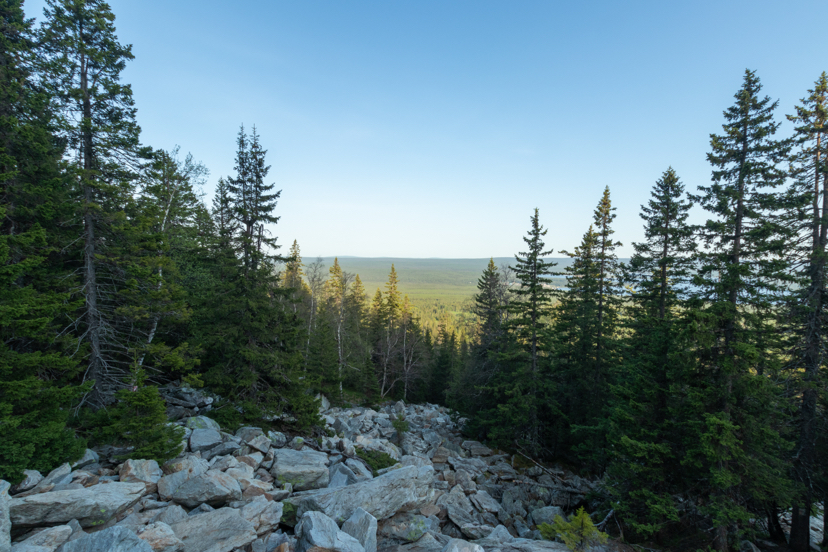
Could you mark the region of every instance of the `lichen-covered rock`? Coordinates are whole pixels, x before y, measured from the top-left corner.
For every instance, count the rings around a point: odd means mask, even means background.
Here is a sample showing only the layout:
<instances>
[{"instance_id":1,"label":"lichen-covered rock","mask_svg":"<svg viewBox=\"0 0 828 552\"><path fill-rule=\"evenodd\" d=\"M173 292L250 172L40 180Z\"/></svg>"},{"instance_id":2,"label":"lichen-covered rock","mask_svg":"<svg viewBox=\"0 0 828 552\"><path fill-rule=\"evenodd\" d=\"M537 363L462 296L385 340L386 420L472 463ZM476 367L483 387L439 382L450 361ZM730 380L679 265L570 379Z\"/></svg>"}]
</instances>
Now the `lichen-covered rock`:
<instances>
[{"instance_id":1,"label":"lichen-covered rock","mask_svg":"<svg viewBox=\"0 0 828 552\"><path fill-rule=\"evenodd\" d=\"M222 438L220 432L214 429L194 429L189 439L189 447L192 452L196 452L211 449L222 442Z\"/></svg>"},{"instance_id":2,"label":"lichen-covered rock","mask_svg":"<svg viewBox=\"0 0 828 552\"><path fill-rule=\"evenodd\" d=\"M10 516L12 524L17 527L30 527L44 525L66 523L76 518L83 527L91 527L103 524L113 517L122 513L138 501L145 492L145 486L141 483L124 483L116 482L75 490L56 491L32 495L22 498L12 497L10 507Z\"/></svg>"},{"instance_id":3,"label":"lichen-covered rock","mask_svg":"<svg viewBox=\"0 0 828 552\"><path fill-rule=\"evenodd\" d=\"M196 429L212 429L218 431L221 429L219 424L213 420L205 416L194 416L182 420L185 427L195 430Z\"/></svg>"},{"instance_id":4,"label":"lichen-covered rock","mask_svg":"<svg viewBox=\"0 0 828 552\"><path fill-rule=\"evenodd\" d=\"M193 516L170 525L176 537L184 543L183 552L229 552L235 549L244 547L256 540L257 535L253 525L242 517L239 510L228 508L223 508Z\"/></svg>"},{"instance_id":5,"label":"lichen-covered rock","mask_svg":"<svg viewBox=\"0 0 828 552\"><path fill-rule=\"evenodd\" d=\"M418 540L430 530L439 530L439 526L433 526L433 521L422 515L410 512L401 512L388 519L383 521L379 529L379 533L385 537L408 542L414 542Z\"/></svg>"},{"instance_id":6,"label":"lichen-covered rock","mask_svg":"<svg viewBox=\"0 0 828 552\"><path fill-rule=\"evenodd\" d=\"M270 472L279 484L290 483L296 491L322 488L328 485L330 478L327 463L328 458L325 453L309 450L297 451L289 448L274 450L274 462Z\"/></svg>"}]
</instances>

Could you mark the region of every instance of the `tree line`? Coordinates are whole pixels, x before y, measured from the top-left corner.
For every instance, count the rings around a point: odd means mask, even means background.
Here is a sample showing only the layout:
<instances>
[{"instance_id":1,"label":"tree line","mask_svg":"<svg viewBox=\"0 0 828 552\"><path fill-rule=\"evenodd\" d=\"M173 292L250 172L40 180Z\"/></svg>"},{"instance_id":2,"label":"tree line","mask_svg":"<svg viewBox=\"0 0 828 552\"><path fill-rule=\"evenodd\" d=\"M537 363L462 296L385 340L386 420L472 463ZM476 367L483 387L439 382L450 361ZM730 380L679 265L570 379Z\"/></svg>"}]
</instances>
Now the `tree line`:
<instances>
[{"instance_id":1,"label":"tree line","mask_svg":"<svg viewBox=\"0 0 828 552\"><path fill-rule=\"evenodd\" d=\"M604 499L631 539L663 538L678 528L705 530L718 551L730 548L761 519L771 539L784 539L779 514L791 513L791 547L798 552L808 550L811 511L826 500L825 331L828 165L825 160L828 77L824 72L788 118L795 124L792 137L778 137L777 103L762 94L758 76L747 70L720 132L710 139L711 182L689 195L673 168L662 173L641 211L646 236L628 263L619 262L613 231L615 212L607 187L582 238L566 270L556 271L537 209L531 217L525 247L511 267L488 266L479 279L473 309L477 328L460 336L445 322L436 332L424 327L411 301L398 290L398 275L392 265L386 286L369 299L358 275L319 262L303 263L298 243L282 253L274 235L280 193L268 178L267 152L256 128L238 130L233 174L220 178L208 206L199 192L209 171L192 156L142 145L131 88L120 80L132 48L117 41L111 8L100 0L48 0L41 26L25 18L21 0L0 2L0 280L0 477L17 481L25 468L46 470L80 455L87 443L117 442L132 445L134 454L162 459L176 454L179 435L168 425L157 386L171 382L206 387L218 398L212 415L228 428L256 421L307 428L318 423L318 391L339 403L399 399L447 404L467 418L466 432L495 445L542 459L573 462L594 473L606 473ZM688 213L695 204L708 214L705 224L689 225ZM566 288L554 288L552 277L566 278Z\"/></svg>"}]
</instances>

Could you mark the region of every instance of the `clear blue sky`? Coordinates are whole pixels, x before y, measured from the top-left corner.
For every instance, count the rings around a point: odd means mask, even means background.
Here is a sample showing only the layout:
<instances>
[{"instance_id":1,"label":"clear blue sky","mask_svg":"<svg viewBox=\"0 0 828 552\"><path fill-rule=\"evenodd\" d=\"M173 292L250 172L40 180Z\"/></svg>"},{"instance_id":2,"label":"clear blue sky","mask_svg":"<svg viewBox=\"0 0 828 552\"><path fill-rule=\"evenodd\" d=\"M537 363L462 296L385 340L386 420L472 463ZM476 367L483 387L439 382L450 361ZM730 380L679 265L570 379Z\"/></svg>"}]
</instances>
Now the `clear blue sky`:
<instances>
[{"instance_id":1,"label":"clear blue sky","mask_svg":"<svg viewBox=\"0 0 828 552\"><path fill-rule=\"evenodd\" d=\"M820 35L828 18L828 2L738 0L670 2L436 1L316 1L112 0L120 41L133 44L135 58L123 75L133 86L144 143L159 148L182 147L210 168L209 195L218 177L232 173L235 137L240 124L257 125L268 153L272 180L282 191L275 233L286 246L297 238L304 256L486 257L511 255L520 250L533 208L537 206L554 250L575 248L588 226L604 186L609 184L617 211L616 228L625 257L642 234L638 212L654 181L671 164L691 191L710 180L705 156L711 132L718 132L746 68L757 69L767 95L780 100L780 120L828 66L828 52ZM27 15L40 17L43 1L26 1Z\"/></svg>"}]
</instances>

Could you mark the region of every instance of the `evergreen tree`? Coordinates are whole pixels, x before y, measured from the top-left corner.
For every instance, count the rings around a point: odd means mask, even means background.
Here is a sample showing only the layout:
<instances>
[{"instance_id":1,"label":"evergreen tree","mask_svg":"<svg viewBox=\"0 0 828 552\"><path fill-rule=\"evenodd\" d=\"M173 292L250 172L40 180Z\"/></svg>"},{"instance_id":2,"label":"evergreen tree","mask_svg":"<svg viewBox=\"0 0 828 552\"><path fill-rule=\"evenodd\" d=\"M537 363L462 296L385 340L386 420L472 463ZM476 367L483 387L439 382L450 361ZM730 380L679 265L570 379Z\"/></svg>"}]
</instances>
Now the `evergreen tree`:
<instances>
[{"instance_id":1,"label":"evergreen tree","mask_svg":"<svg viewBox=\"0 0 828 552\"><path fill-rule=\"evenodd\" d=\"M0 3L0 432L4 436L0 445L0 478L16 482L22 478L24 468L47 472L60 464L78 458L86 446L66 426L70 406L83 390L70 384L82 370L71 356L71 343L61 336L59 324L79 305L71 301L65 282L71 280L60 267L57 250L65 244L60 228L67 218L66 181L61 174L59 162L63 153L50 133L54 115L49 110L49 97L35 89L32 69L39 54L32 41L31 22L25 20L20 0Z\"/></svg>"},{"instance_id":2,"label":"evergreen tree","mask_svg":"<svg viewBox=\"0 0 828 552\"><path fill-rule=\"evenodd\" d=\"M62 119L60 129L74 159L73 170L82 223L82 270L84 307L78 330L86 342L88 378L96 383L89 400L99 406L112 399L114 390L121 386L131 362L128 352L130 335L120 330L113 318L118 302L122 277L115 265L126 244L122 232L126 223L123 210L133 197L136 159L139 148L139 128L136 122L131 86L120 83L120 75L127 61L133 59L130 46L121 45L115 35L114 16L108 4L100 0L48 0L40 39L45 51L46 82L61 111Z\"/></svg>"},{"instance_id":3,"label":"evergreen tree","mask_svg":"<svg viewBox=\"0 0 828 552\"><path fill-rule=\"evenodd\" d=\"M609 472L611 478L608 486L617 502L616 508L621 518L639 536L648 537L668 523L678 521L678 505L673 497L682 490L676 475L681 472L681 452L676 446L670 407L670 385L674 382L673 357L685 344L678 342L675 325L681 315L682 295L686 293L695 243L692 228L687 222L691 205L684 197L684 187L673 169L668 168L654 186L649 202L642 206L640 215L644 222L645 242L633 244L634 254L625 270L624 279L632 291L626 310L627 337L622 368L612 392L611 429L610 437L612 454Z\"/></svg>"},{"instance_id":4,"label":"evergreen tree","mask_svg":"<svg viewBox=\"0 0 828 552\"><path fill-rule=\"evenodd\" d=\"M792 174L794 178L791 190L792 224L799 237L791 256L796 258L799 279L792 312L797 338L794 348L792 367L805 371L800 383L801 397L799 411L797 444L793 452L793 474L801 487L799 500L793 506L790 546L795 552L806 552L810 546L810 516L812 504L828 490L819 488L819 457L816 452L818 429L821 425L818 416L818 399L821 386L825 385L824 351L826 346L825 322L828 306L828 293L826 277L826 245L828 241L828 114L828 75L824 71L808 94L796 108L796 115L787 117L796 125L794 140L797 148L792 157Z\"/></svg>"},{"instance_id":5,"label":"evergreen tree","mask_svg":"<svg viewBox=\"0 0 828 552\"><path fill-rule=\"evenodd\" d=\"M573 432L579 433L568 442L562 426L556 433L556 439L564 447L574 447L593 469L603 470L606 460L606 399L609 395L618 358L617 341L617 328L621 304L620 267L615 250L621 244L613 240L612 223L615 216L607 187L594 212L593 223L574 252L561 251L573 259L573 263L564 270L567 280L567 289L562 293L556 311L555 333L558 341L556 377L564 385L562 410Z\"/></svg>"},{"instance_id":6,"label":"evergreen tree","mask_svg":"<svg viewBox=\"0 0 828 552\"><path fill-rule=\"evenodd\" d=\"M511 337L509 344L500 356L505 368L493 378L489 389L496 400L496 407L482 414L483 424L487 427L490 437L497 442L515 444L537 455L545 448L551 423L558 413L549 372L549 352L551 348L551 334L548 324L552 298L551 269L556 264L543 260L552 250L545 250L544 238L546 231L540 223L537 208L530 219L531 227L523 239L529 250L516 255L516 264L513 268L518 284L512 292L513 296L508 308L511 316L506 327Z\"/></svg>"},{"instance_id":7,"label":"evergreen tree","mask_svg":"<svg viewBox=\"0 0 828 552\"><path fill-rule=\"evenodd\" d=\"M693 280L695 290L689 316L696 361L685 363L689 371L680 377L683 387L682 396L674 399L683 409L678 413L685 450L684 465L694 469L687 484L701 498L700 511L711 517L715 526L714 547L722 551L728 548L728 526L747 522L749 502L760 506L774 500L784 501L788 490L780 454L784 447L778 432L781 424L777 392L769 378L779 369L777 331L767 313L773 311L789 277L785 255L788 232L776 215L782 203L774 189L784 183L785 173L778 166L786 157L787 144L773 139L779 125L772 117L777 103L760 96L761 84L753 71L746 71L741 89L735 94L736 103L725 111L724 134L712 136L708 159L713 167L712 185L699 187L701 195L690 197L713 216L698 230L706 249L698 254L698 270Z\"/></svg>"}]
</instances>

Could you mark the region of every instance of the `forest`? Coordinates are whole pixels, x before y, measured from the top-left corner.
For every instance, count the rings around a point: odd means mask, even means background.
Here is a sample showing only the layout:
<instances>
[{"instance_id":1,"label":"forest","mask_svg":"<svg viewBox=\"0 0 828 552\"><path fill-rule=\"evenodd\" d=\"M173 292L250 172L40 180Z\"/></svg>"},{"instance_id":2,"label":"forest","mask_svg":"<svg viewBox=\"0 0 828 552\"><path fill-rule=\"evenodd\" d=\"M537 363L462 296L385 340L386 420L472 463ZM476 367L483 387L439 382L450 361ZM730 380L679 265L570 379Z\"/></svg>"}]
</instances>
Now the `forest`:
<instances>
[{"instance_id":1,"label":"forest","mask_svg":"<svg viewBox=\"0 0 828 552\"><path fill-rule=\"evenodd\" d=\"M133 52L117 38L114 13L101 0L48 0L42 25L27 19L20 0L0 1L0 281L0 477L15 483L27 468L46 471L80 456L87 445L113 443L131 446L136 458L174 458L180 437L169 424L158 388L170 384L204 388L217 398L210 415L228 429L263 420L277 427L310 430L318 423L318 392L337 404L373 405L397 399L446 405L464 419L467 435L548 463L560 462L604 479L594 507L614 513L627 542L669 542L671 535L691 533L716 550L737 549L741 536L760 527L768 540L786 542L780 519L790 520L790 550L809 551L809 517L823 512L828 498L826 315L828 307L828 74L822 73L797 105L781 107L764 92L757 72L746 70L719 129L710 129L710 180L689 193L673 168L641 178L653 191L640 213L645 237L627 263L618 260L610 186L598 197L593 219L584 221L581 243L571 251L554 251L537 209L529 210L524 248L507 268L490 263L480 276L468 316L439 319L439 300L427 309L399 291L400 275L391 264L386 285L370 297L359 277L333 264L304 263L298 242L281 249L277 243L280 192L268 177L267 150L255 126L238 129L234 173L220 178L212 198L199 195L208 167L179 148L167 151L143 144L131 87L119 78ZM687 222L692 207L705 211L704 224ZM547 258L565 254L572 262L559 269ZM778 133L785 116L794 126L791 136Z\"/></svg>"}]
</instances>

